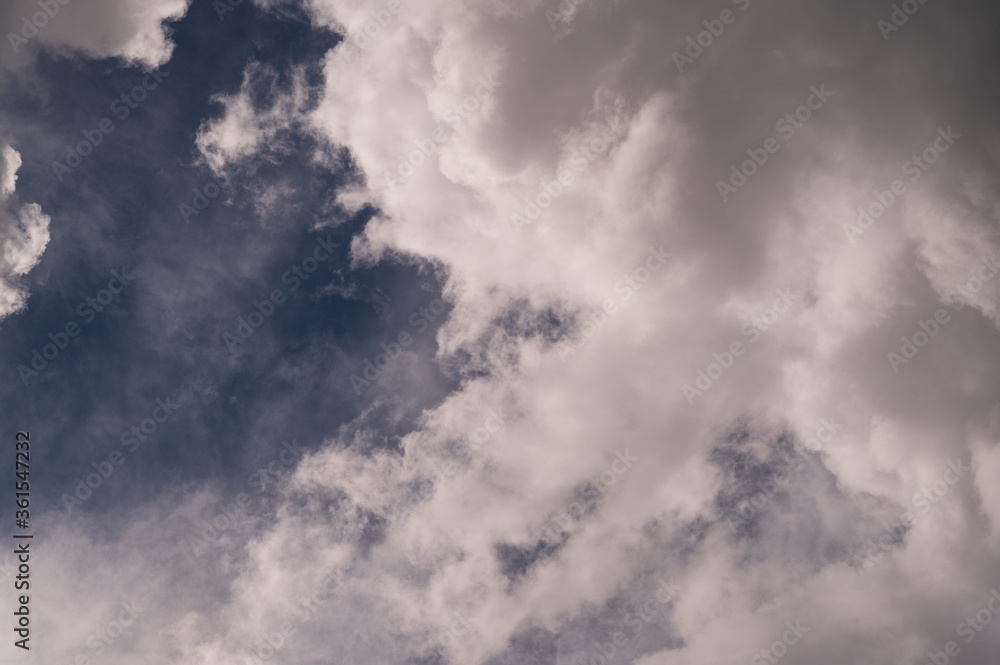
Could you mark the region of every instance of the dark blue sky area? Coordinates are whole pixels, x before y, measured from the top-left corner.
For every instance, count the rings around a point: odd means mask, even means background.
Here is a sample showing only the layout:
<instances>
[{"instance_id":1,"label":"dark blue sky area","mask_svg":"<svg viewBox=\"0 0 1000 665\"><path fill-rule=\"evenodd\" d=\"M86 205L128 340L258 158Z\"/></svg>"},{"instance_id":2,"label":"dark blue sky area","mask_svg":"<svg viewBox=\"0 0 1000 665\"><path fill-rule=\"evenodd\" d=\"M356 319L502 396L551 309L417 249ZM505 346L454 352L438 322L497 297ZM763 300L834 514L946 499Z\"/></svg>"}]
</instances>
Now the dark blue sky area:
<instances>
[{"instance_id":1,"label":"dark blue sky area","mask_svg":"<svg viewBox=\"0 0 1000 665\"><path fill-rule=\"evenodd\" d=\"M212 479L236 492L258 465L280 454L282 439L311 450L375 403L382 417L367 419L385 437L379 445L394 446L422 410L440 400L452 385L432 363L439 317L418 335L410 315L440 297L440 283L426 266L385 262L370 268L350 269L348 247L374 211L350 215L333 204L335 189L355 177L342 154L343 171L333 173L310 162L314 139L291 131L278 137L289 148L244 162L220 194L186 224L179 208L213 181L207 167L197 165L196 132L201 123L223 111L210 97L239 91L247 63L267 62L260 84L253 86L253 104L266 109L291 84L293 68L304 66L316 96L322 82L321 57L339 38L310 31L302 18L266 15L244 2L220 22L210 2L197 0L184 19L174 25L175 53L157 80L115 60L55 59L42 55L35 73L12 83L12 94L0 100L0 133L11 136L23 159L16 190L22 202L37 202L51 218L51 242L27 281L31 295L26 310L5 320L0 331L0 411L9 429L32 427L34 507L62 508L61 495L72 492L79 478L108 469L105 460L123 460L78 511L113 511L124 497L151 499L168 486ZM399 359L358 395L349 379L402 331L413 332L417 361ZM67 162L66 146L80 144L86 131L99 144L72 169L54 172L53 161ZM262 186L278 181L284 189L265 210L254 203ZM224 333L237 337L240 319L257 324L248 338L226 345Z\"/></svg>"}]
</instances>

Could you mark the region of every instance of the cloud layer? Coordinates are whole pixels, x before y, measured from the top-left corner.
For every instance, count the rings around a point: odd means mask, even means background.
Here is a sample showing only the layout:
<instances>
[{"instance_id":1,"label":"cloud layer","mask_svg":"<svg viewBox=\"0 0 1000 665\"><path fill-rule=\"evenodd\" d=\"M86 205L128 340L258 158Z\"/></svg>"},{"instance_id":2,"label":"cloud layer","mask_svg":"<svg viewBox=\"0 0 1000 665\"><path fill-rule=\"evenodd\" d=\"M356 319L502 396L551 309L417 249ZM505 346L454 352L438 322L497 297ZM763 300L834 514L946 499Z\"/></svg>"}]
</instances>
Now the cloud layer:
<instances>
[{"instance_id":1,"label":"cloud layer","mask_svg":"<svg viewBox=\"0 0 1000 665\"><path fill-rule=\"evenodd\" d=\"M1000 318L996 127L997 91L991 80L997 13L977 3L923 5L894 31L885 31L894 9L865 3L599 1L467 0L415 3L314 0L303 3L257 3L276 11L305 11L316 33L331 29L346 37L326 54L318 100L298 70L287 90L277 91L267 62L246 65L241 86L215 96L222 108L190 137L201 159L218 174L294 151L308 135L315 165L353 165L353 178L331 193L343 211L376 210L350 247L354 269L408 262L443 278L445 306L408 311L403 328L418 344L388 333L360 375L372 396L361 416L333 431L246 508L226 490L196 485L128 512L112 543L87 516L53 528L40 564L54 580L39 596L66 613L44 625L53 637L44 656L70 661L88 632L61 620L85 611L74 599L97 597L95 622L110 621L127 593L151 608L104 660L224 665L249 662L515 663L680 665L722 662L921 664L954 641L964 663L987 663L1000 646L989 598L1000 560L1000 384L994 363ZM180 2L152 5L102 47L63 43L91 54L120 54L152 67L170 56L161 21L185 11ZM14 309L24 301L16 282L45 249L47 220L30 204L10 218L4 286ZM417 357L422 335L436 335L437 363L456 388L397 436L386 435L397 408L429 389ZM0 185L11 198L19 156L7 147ZM257 204L270 213L283 183L258 182ZM332 380L350 394L353 373L338 362Z\"/></svg>"},{"instance_id":2,"label":"cloud layer","mask_svg":"<svg viewBox=\"0 0 1000 665\"><path fill-rule=\"evenodd\" d=\"M472 638L439 641L446 659L480 662L523 648L520 656L552 662L517 639L538 627L557 643L556 663L585 656L595 640L610 640L615 622L575 644L560 641L584 615L639 601L655 589L651 577L673 575L685 589L663 623L661 645L645 645L643 663L695 663L750 658L782 637L785 621L803 620L810 630L785 661L913 662L951 639L974 590L991 587L999 506L981 490L996 455L996 378L984 361L996 339L997 202L984 180L997 134L963 103L945 102L920 44L986 34L955 15L948 30L934 28L933 6L887 43L878 28L881 9L868 6L723 3L716 9L642 2L580 3L570 12L538 2L424 4L315 2L309 5L315 21L347 36L326 58L326 96L307 120L332 149L348 147L380 212L353 247L359 263L399 252L443 266L454 311L438 336L442 363L457 366L463 386L405 439L403 456L360 453L341 440L300 467L289 506L333 486L364 524L374 515L388 524L369 564L383 571L368 593L394 608L413 640L397 657L432 646L460 609L472 616ZM641 461L606 490L579 497L627 449ZM473 453L473 436L491 407L510 414L487 447ZM940 47L933 55L951 70L978 70L980 60ZM773 479L792 459L806 460L777 491ZM424 477L434 491L412 508L405 502ZM992 105L994 97L965 87L957 96ZM205 127L202 136L223 136L228 118ZM320 514L295 512L295 523L323 524ZM992 637L985 633L968 649L987 654ZM946 492L916 500L922 487ZM284 539L268 537L259 546L277 548Z\"/></svg>"}]
</instances>

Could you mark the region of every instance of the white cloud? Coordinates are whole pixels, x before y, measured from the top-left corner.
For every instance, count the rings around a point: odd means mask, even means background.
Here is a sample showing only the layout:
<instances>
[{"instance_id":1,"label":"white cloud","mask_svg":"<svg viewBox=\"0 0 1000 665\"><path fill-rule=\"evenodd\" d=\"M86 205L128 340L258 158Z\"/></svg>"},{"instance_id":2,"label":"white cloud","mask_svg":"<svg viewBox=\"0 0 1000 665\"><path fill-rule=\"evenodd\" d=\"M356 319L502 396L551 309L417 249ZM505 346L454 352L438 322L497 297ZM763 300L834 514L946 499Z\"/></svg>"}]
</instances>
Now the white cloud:
<instances>
[{"instance_id":1,"label":"white cloud","mask_svg":"<svg viewBox=\"0 0 1000 665\"><path fill-rule=\"evenodd\" d=\"M0 149L0 251L0 320L13 313L20 311L26 303L28 294L20 279L38 263L49 241L49 217L43 214L40 206L34 203L20 204L15 196L17 172L21 164L20 154L5 142Z\"/></svg>"}]
</instances>

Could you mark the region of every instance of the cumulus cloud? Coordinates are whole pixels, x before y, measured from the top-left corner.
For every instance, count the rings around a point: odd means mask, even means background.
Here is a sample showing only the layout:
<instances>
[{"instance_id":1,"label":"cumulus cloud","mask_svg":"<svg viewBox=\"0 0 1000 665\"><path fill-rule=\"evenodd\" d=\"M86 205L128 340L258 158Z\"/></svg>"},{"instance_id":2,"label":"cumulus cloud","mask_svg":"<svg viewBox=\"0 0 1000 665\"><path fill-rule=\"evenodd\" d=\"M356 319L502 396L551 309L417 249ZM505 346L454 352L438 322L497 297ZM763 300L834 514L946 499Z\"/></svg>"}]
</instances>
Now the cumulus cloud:
<instances>
[{"instance_id":1,"label":"cumulus cloud","mask_svg":"<svg viewBox=\"0 0 1000 665\"><path fill-rule=\"evenodd\" d=\"M36 203L20 204L15 195L17 172L21 164L20 154L9 144L3 143L0 149L0 246L2 250L0 257L0 320L13 313L20 311L26 304L28 293L21 280L39 261L49 241L49 217L42 213L41 207Z\"/></svg>"},{"instance_id":2,"label":"cumulus cloud","mask_svg":"<svg viewBox=\"0 0 1000 665\"><path fill-rule=\"evenodd\" d=\"M948 643L998 582L997 417L989 412L1000 400L994 358L997 335L997 200L987 175L996 170L996 128L983 122L997 101L978 88L985 61L957 41L988 47L996 21L991 14L936 20L948 7L928 3L902 33L886 42L877 26L885 10L862 3L731 3L723 34L681 68L671 53L721 15L699 3L583 2L571 12L541 1L407 3L313 0L306 5L317 27L345 31L346 39L326 55L324 96L314 108L295 90L270 104L253 104L254 66L239 94L223 98L222 117L203 123L197 144L212 169L262 154L287 130L309 131L332 153L347 148L367 185L346 189L341 203L353 211L370 202L380 210L352 247L357 264L403 255L441 267L452 311L437 337L442 361L460 385L401 441L386 446L363 416L305 459L277 495L273 524L234 534L222 549L236 563L223 574L229 594L208 608L195 607L165 642L181 661L216 665L280 650L284 662L306 663L334 650L344 662L547 662L604 665L599 655L667 578L681 589L617 649L645 665L729 662L781 651L783 663L916 662ZM347 576L335 601L302 605L332 570ZM983 661L1000 646L995 631L962 643L963 658ZM936 140L950 127L958 136L946 145ZM962 72L958 84L938 72ZM287 621L296 639L279 637Z\"/></svg>"},{"instance_id":3,"label":"cumulus cloud","mask_svg":"<svg viewBox=\"0 0 1000 665\"><path fill-rule=\"evenodd\" d=\"M340 448L304 465L299 475L317 487L334 486L359 512L388 520L379 559L402 580L372 587L395 608L412 608L403 623L440 635L463 607L481 628L473 640L442 640L446 657L479 662L514 648L512 639L533 624L557 634L651 568L687 580L660 647L646 646L651 664L750 658L782 636L784 622L802 617L813 630L787 661L819 662L833 655L887 663L940 647L960 617L962 589L989 582L984 568L962 570L966 557L996 558L974 524L993 513L991 493L979 490L997 444L971 440L962 433L997 401L996 381L980 362L996 332L996 284L988 267L998 243L994 197L980 183L982 155L961 131L995 133L914 86L924 62L910 63L912 43L886 44L875 30L877 12L855 5L843 10L873 26L864 34L820 9L734 5L736 23L687 72L677 72L665 44L681 49L711 16L695 5L667 9L653 2L587 3L553 20L545 3L394 5L313 1L314 20L347 34L326 59L326 97L307 118L318 135L350 150L380 211L353 249L359 262L397 251L444 265L454 311L438 338L443 358L475 358L477 371L405 441L405 455L391 462ZM797 479L734 533L725 519L821 430L825 442ZM579 493L626 449L643 460L608 489L580 504ZM979 459L926 515L912 497L973 457ZM486 451L470 452L477 421L502 404L510 415ZM397 495L423 475L434 484L432 496L403 511ZM781 145L763 166L744 166L770 137ZM558 530L540 528L554 517L559 525L575 499L583 514ZM914 162L951 125L961 137ZM892 109L896 126L866 120L871 108ZM872 604L899 577L911 591ZM947 581L920 586L928 565L948 574ZM412 552L421 582L391 552ZM871 223L858 213L880 199L883 210ZM870 75L855 75L862 57L877 63ZM892 526L887 553L875 543ZM753 173L743 186L731 167ZM672 543L656 555L651 539ZM921 518L896 529L902 514ZM735 189L722 201L720 180ZM780 81L754 73L781 70ZM886 198L897 178L904 190Z\"/></svg>"}]
</instances>

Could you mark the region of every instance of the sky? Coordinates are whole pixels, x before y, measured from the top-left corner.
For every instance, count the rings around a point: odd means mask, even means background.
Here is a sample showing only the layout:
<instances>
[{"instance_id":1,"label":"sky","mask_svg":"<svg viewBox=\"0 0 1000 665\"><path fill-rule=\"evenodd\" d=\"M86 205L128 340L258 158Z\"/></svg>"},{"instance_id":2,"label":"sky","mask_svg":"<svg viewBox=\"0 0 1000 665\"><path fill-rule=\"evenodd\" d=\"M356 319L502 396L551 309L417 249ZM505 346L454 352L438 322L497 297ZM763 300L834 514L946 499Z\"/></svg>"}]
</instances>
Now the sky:
<instances>
[{"instance_id":1,"label":"sky","mask_svg":"<svg viewBox=\"0 0 1000 665\"><path fill-rule=\"evenodd\" d=\"M0 18L0 517L2 537L31 534L29 573L19 581L18 538L0 550L0 610L6 618L0 663L59 665L457 665L827 665L1000 665L1000 127L1000 11L984 2L723 0L2 0ZM16 477L17 432L30 432L30 476ZM30 482L28 525L19 527L14 482Z\"/></svg>"}]
</instances>

